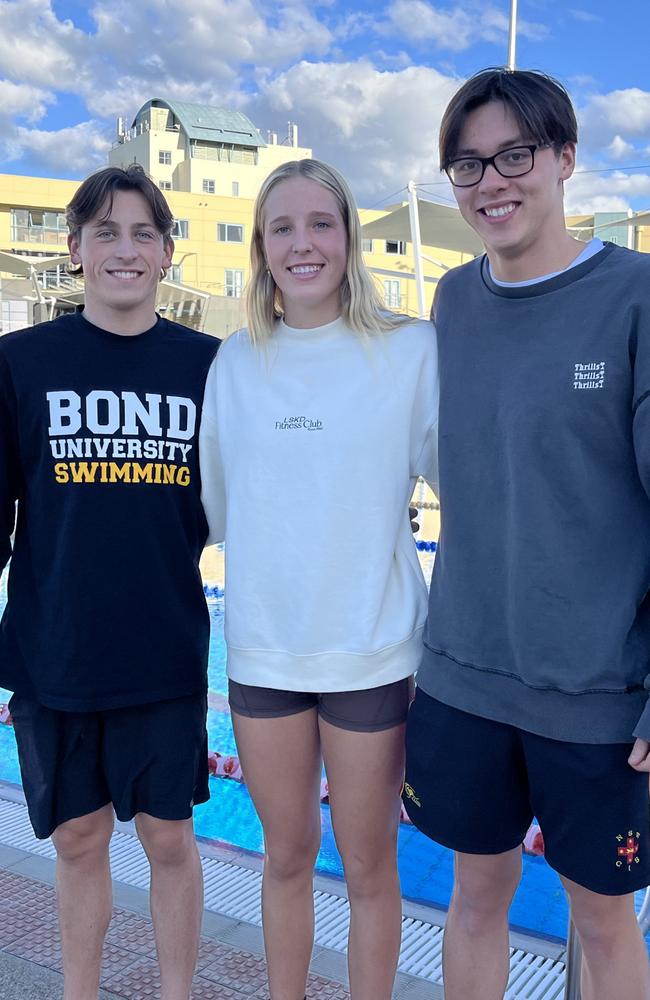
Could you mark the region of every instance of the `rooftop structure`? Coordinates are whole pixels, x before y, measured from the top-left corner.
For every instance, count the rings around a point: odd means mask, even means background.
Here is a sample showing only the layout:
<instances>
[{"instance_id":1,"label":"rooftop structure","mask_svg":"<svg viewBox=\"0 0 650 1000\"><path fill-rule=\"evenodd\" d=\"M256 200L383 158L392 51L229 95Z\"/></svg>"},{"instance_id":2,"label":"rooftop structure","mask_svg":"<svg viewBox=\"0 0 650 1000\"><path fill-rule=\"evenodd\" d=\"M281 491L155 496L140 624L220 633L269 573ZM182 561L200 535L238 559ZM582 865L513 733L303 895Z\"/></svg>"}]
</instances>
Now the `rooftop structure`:
<instances>
[{"instance_id":1,"label":"rooftop structure","mask_svg":"<svg viewBox=\"0 0 650 1000\"><path fill-rule=\"evenodd\" d=\"M124 118L118 118L116 141L109 155L109 165L125 166L136 161L157 181L162 190L231 197L254 198L264 177L279 164L292 160L312 157L312 150L298 145L298 127L289 121L286 138L279 142L276 133L269 133L267 141L248 117L241 112L217 107L154 98L146 102L137 113L129 129Z\"/></svg>"}]
</instances>

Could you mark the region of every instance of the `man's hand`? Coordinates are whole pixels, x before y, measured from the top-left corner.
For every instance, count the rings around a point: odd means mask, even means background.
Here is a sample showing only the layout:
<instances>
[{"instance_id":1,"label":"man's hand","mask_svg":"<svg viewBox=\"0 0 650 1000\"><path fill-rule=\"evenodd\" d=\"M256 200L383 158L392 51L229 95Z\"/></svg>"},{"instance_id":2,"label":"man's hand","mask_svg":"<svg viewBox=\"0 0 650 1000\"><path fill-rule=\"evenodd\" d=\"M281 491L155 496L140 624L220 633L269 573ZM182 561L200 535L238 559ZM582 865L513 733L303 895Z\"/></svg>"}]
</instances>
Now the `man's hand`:
<instances>
[{"instance_id":1,"label":"man's hand","mask_svg":"<svg viewBox=\"0 0 650 1000\"><path fill-rule=\"evenodd\" d=\"M628 759L628 763L636 770L640 772L646 772L650 773L650 743L642 738L636 738L632 751Z\"/></svg>"}]
</instances>

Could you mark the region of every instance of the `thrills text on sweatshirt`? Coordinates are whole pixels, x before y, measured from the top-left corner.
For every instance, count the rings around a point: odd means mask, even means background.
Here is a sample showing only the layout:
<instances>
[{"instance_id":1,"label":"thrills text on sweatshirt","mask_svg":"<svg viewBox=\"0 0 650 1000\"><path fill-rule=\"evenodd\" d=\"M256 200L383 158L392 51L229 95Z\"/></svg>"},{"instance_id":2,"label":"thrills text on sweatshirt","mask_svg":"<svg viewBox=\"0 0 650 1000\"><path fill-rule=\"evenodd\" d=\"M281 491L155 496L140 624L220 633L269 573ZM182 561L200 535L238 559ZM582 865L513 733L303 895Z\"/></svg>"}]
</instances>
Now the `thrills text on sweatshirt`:
<instances>
[{"instance_id":1,"label":"thrills text on sweatshirt","mask_svg":"<svg viewBox=\"0 0 650 1000\"><path fill-rule=\"evenodd\" d=\"M526 287L503 288L489 278L483 257L448 273L440 282L435 307L441 370L440 426L441 536L432 580L424 657L417 682L429 694L454 707L558 740L588 743L628 742L635 734L650 739L650 714L645 687L650 665L650 257L607 244L597 255L551 279Z\"/></svg>"},{"instance_id":2,"label":"thrills text on sweatshirt","mask_svg":"<svg viewBox=\"0 0 650 1000\"><path fill-rule=\"evenodd\" d=\"M266 349L254 349L245 330L226 340L207 380L200 441L203 499L213 541L222 536L226 508L226 631L229 676L241 683L292 690L329 691L362 689L383 685L412 674L420 660L427 594L406 510L416 476L435 481L437 465L437 370L435 333L430 323L409 323L383 336L361 337L339 320L317 329L293 329L279 322Z\"/></svg>"},{"instance_id":3,"label":"thrills text on sweatshirt","mask_svg":"<svg viewBox=\"0 0 650 1000\"><path fill-rule=\"evenodd\" d=\"M18 517L8 582L8 601L0 627L0 684L55 709L89 711L152 702L201 692L206 689L209 624L198 566L208 527L200 502L198 427L206 375L219 341L160 318L151 329L137 336L118 336L94 326L78 313L0 338L0 569L8 561L16 498Z\"/></svg>"}]
</instances>

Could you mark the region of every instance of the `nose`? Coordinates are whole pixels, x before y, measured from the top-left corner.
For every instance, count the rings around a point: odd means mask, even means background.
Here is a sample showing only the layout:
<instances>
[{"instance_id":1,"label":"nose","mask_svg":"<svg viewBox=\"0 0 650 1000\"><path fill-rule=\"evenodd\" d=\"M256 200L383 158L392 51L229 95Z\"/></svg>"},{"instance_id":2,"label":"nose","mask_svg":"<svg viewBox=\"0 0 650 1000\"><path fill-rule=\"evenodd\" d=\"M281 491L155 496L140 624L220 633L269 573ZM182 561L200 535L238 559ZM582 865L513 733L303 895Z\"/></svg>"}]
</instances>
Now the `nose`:
<instances>
[{"instance_id":1,"label":"nose","mask_svg":"<svg viewBox=\"0 0 650 1000\"><path fill-rule=\"evenodd\" d=\"M486 165L484 173L478 186L480 191L501 190L507 186L509 182L509 178L504 177L496 170L495 165L491 163Z\"/></svg>"},{"instance_id":2,"label":"nose","mask_svg":"<svg viewBox=\"0 0 650 1000\"><path fill-rule=\"evenodd\" d=\"M139 253L139 249L129 234L122 234L116 241L113 246L114 255L122 259L129 260L135 259Z\"/></svg>"},{"instance_id":3,"label":"nose","mask_svg":"<svg viewBox=\"0 0 650 1000\"><path fill-rule=\"evenodd\" d=\"M296 229L294 233L293 246L292 248L294 252L303 254L311 252L313 249L313 243L310 231L306 229Z\"/></svg>"}]
</instances>

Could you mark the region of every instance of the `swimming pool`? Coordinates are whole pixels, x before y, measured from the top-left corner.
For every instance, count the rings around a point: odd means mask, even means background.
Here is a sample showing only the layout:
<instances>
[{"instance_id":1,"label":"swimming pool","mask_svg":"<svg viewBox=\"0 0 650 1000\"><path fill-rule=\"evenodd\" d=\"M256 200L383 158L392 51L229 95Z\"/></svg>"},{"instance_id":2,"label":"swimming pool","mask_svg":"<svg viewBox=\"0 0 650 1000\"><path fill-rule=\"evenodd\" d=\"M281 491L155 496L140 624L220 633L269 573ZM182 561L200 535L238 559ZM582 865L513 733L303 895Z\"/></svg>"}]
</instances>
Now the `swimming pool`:
<instances>
[{"instance_id":1,"label":"swimming pool","mask_svg":"<svg viewBox=\"0 0 650 1000\"><path fill-rule=\"evenodd\" d=\"M245 786L231 781L210 778L211 800L195 809L195 827L198 836L232 845L247 851L261 853L263 848L262 831ZM453 860L451 852L432 843L410 825L402 824L399 833L398 856L403 896L428 905L447 907L453 881ZM559 880L542 858L525 856L523 878L511 910L511 925L529 933L564 940L567 923L567 906ZM223 638L223 602L221 598L207 597L212 628L209 663L209 692L208 727L210 748L225 753L236 753L230 717L226 701L227 683L225 668L226 653ZM341 861L333 838L328 805L321 806L322 844L317 863L319 872L341 878L342 873ZM10 727L0 725L0 779L19 784L20 779L14 735ZM0 583L0 614L6 601L6 582L4 576ZM8 700L9 693L0 688L0 702Z\"/></svg>"}]
</instances>

